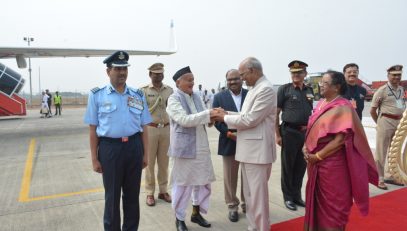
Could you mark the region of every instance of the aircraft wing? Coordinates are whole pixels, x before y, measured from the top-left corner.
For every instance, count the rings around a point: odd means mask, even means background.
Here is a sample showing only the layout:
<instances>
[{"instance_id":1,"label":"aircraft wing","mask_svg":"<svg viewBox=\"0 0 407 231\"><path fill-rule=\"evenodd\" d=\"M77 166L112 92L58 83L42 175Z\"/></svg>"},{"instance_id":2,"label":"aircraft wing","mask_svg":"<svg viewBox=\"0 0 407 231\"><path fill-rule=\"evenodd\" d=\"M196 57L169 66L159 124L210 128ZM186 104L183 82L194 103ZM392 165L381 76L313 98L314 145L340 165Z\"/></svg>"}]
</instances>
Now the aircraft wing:
<instances>
[{"instance_id":1,"label":"aircraft wing","mask_svg":"<svg viewBox=\"0 0 407 231\"><path fill-rule=\"evenodd\" d=\"M25 59L28 58L38 58L61 57L95 57L106 56L118 50L106 49L88 49L66 48L51 48L29 47L0 47L0 59L15 58L17 62L18 68L25 68L27 65ZM170 55L176 53L176 50L170 51L155 51L133 50L124 50L130 55Z\"/></svg>"},{"instance_id":2,"label":"aircraft wing","mask_svg":"<svg viewBox=\"0 0 407 231\"><path fill-rule=\"evenodd\" d=\"M118 50L102 49L90 49L52 48L28 47L0 47L0 59L11 58L15 58L21 56L25 58L33 58L40 57L38 58L61 57L91 57L106 56ZM124 50L131 55L168 55L173 54L177 51L154 51L132 50Z\"/></svg>"}]
</instances>

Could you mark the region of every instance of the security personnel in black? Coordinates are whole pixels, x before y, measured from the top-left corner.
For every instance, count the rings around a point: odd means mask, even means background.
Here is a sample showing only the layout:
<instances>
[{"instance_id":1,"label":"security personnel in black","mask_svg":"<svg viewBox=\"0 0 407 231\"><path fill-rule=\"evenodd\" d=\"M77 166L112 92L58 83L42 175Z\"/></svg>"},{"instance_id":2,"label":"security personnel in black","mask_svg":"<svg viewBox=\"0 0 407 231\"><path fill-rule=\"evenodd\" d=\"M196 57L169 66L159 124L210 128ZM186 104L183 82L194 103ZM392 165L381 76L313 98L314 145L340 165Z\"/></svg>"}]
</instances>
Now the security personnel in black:
<instances>
[{"instance_id":1,"label":"security personnel in black","mask_svg":"<svg viewBox=\"0 0 407 231\"><path fill-rule=\"evenodd\" d=\"M357 64L353 63L349 63L344 66L343 71L347 84L347 90L343 96L345 98L349 100L356 111L360 119L361 121L362 119L362 114L364 107L364 102L367 92L365 88L357 84L358 77L359 73L359 67Z\"/></svg>"},{"instance_id":2,"label":"security personnel in black","mask_svg":"<svg viewBox=\"0 0 407 231\"><path fill-rule=\"evenodd\" d=\"M305 203L301 196L301 190L303 178L306 168L306 163L304 159L302 150L304 143L307 122L313 107L313 90L304 84L304 79L307 74L306 68L308 65L301 61L295 60L287 64L291 73L292 82L279 87L277 95L277 112L276 127L280 127L276 131L276 143L281 146L281 162L282 166L281 183L282 190L286 207L291 210L297 210L297 205L304 207ZM281 126L279 120L280 112L282 112L282 121Z\"/></svg>"},{"instance_id":3,"label":"security personnel in black","mask_svg":"<svg viewBox=\"0 0 407 231\"><path fill-rule=\"evenodd\" d=\"M142 169L147 166L148 158L148 151L146 125L152 121L144 95L142 91L127 86L126 82L128 74L128 62L129 57L127 53L123 51L117 51L103 61L107 66L107 74L110 79L110 83L104 87L92 89L89 95L87 109L84 120L90 127L90 145L93 170L98 173L102 173L105 192L104 230L109 231L120 231L118 230L134 231L138 230L140 214L139 207L139 195ZM122 197L123 217L123 225L121 228L120 207L120 197Z\"/></svg>"}]
</instances>

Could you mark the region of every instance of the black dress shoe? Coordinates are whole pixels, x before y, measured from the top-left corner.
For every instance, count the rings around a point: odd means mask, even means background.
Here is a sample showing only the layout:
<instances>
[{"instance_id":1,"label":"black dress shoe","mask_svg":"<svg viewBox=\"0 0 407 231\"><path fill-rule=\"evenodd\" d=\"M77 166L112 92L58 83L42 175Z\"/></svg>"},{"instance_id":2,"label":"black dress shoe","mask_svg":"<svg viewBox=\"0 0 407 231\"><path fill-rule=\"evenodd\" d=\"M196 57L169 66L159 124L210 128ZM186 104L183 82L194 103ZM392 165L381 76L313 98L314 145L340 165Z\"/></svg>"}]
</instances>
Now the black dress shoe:
<instances>
[{"instance_id":1,"label":"black dress shoe","mask_svg":"<svg viewBox=\"0 0 407 231\"><path fill-rule=\"evenodd\" d=\"M183 221L176 219L176 223L175 221L177 231L188 231L188 230L184 221Z\"/></svg>"},{"instance_id":2,"label":"black dress shoe","mask_svg":"<svg viewBox=\"0 0 407 231\"><path fill-rule=\"evenodd\" d=\"M305 203L301 198L297 200L294 200L294 203L299 206L304 207L305 207Z\"/></svg>"},{"instance_id":3,"label":"black dress shoe","mask_svg":"<svg viewBox=\"0 0 407 231\"><path fill-rule=\"evenodd\" d=\"M238 212L236 211L229 211L229 213L228 217L231 222L237 222L239 219Z\"/></svg>"},{"instance_id":4,"label":"black dress shoe","mask_svg":"<svg viewBox=\"0 0 407 231\"><path fill-rule=\"evenodd\" d=\"M290 210L296 211L297 209L297 208L296 204L292 201L285 201L285 206Z\"/></svg>"},{"instance_id":5,"label":"black dress shoe","mask_svg":"<svg viewBox=\"0 0 407 231\"><path fill-rule=\"evenodd\" d=\"M201 226L204 227L208 228L211 227L211 224L202 217L200 213L196 214L198 215L192 215L191 218L191 222L196 223Z\"/></svg>"}]
</instances>

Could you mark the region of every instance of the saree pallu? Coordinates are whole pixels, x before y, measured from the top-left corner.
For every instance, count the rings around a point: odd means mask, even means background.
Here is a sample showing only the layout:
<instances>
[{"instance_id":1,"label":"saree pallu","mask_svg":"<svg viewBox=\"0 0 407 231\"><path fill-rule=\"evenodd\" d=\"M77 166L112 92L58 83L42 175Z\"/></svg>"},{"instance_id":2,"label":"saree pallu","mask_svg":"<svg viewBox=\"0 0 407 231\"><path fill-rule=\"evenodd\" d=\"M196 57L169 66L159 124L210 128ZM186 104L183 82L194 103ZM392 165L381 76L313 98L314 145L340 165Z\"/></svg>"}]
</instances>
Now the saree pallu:
<instances>
[{"instance_id":1,"label":"saree pallu","mask_svg":"<svg viewBox=\"0 0 407 231\"><path fill-rule=\"evenodd\" d=\"M306 190L306 211L304 223L304 230L309 231L326 231L343 230L348 221L350 210L354 200L360 212L364 216L368 214L369 206L369 193L368 182L378 185L378 176L375 163L363 128L357 115L349 101L343 98L339 98L321 108L322 101L320 101L310 118L308 124L305 144L308 152L314 154L323 148L327 143L320 142L327 137L332 137L340 133L344 134L344 144L341 149L313 165L308 164L308 180Z\"/></svg>"}]
</instances>

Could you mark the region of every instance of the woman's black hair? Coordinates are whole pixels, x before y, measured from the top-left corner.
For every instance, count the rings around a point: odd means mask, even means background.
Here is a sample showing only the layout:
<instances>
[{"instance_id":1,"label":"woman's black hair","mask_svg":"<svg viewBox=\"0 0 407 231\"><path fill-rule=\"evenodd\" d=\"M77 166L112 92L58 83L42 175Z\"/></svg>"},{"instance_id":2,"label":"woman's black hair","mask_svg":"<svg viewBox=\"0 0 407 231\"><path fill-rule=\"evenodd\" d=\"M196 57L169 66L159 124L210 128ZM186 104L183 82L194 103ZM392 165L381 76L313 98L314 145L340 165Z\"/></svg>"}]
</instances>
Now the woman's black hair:
<instances>
[{"instance_id":1,"label":"woman's black hair","mask_svg":"<svg viewBox=\"0 0 407 231\"><path fill-rule=\"evenodd\" d=\"M339 93L340 95L344 95L346 93L347 89L347 84L343 73L332 70L328 70L328 71L324 73L330 75L332 80L331 85L339 85L340 89L339 88Z\"/></svg>"}]
</instances>

